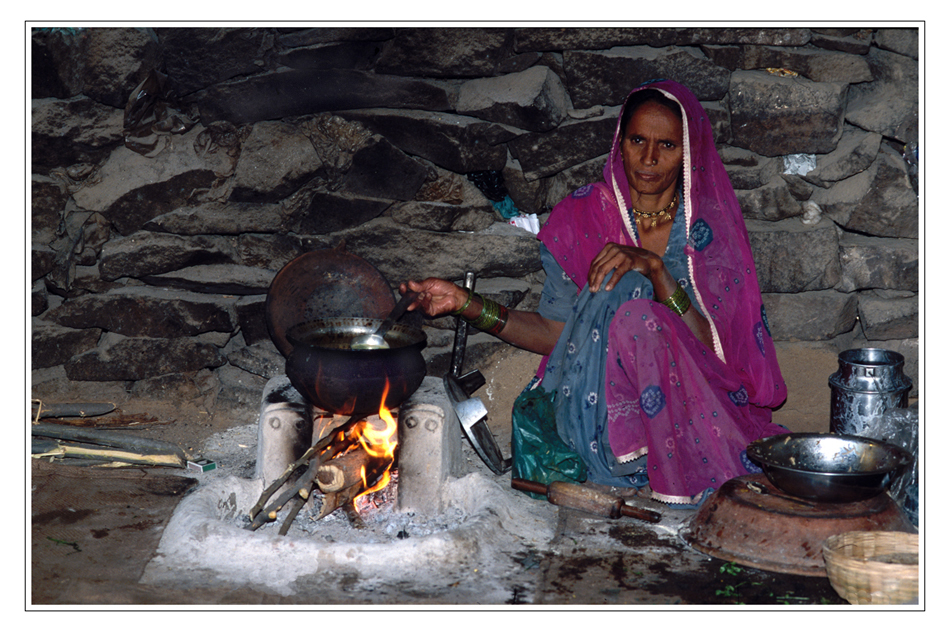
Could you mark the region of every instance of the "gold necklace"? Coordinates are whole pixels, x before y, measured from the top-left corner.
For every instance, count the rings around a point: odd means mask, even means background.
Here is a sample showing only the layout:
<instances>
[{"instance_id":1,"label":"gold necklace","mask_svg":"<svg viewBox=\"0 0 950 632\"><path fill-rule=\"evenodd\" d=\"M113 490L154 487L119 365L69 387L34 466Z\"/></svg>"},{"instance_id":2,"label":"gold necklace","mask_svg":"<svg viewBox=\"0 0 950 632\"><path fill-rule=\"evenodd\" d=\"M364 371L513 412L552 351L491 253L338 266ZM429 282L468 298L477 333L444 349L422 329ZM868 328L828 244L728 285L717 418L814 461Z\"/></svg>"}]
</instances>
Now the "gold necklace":
<instances>
[{"instance_id":1,"label":"gold necklace","mask_svg":"<svg viewBox=\"0 0 950 632\"><path fill-rule=\"evenodd\" d=\"M673 198L668 206L656 212L649 213L641 211L631 206L632 213L636 216L635 220L638 226L639 226L642 219L647 220L652 220L651 228L655 227L658 221L667 221L672 218L670 211L675 208L679 197L675 193Z\"/></svg>"}]
</instances>

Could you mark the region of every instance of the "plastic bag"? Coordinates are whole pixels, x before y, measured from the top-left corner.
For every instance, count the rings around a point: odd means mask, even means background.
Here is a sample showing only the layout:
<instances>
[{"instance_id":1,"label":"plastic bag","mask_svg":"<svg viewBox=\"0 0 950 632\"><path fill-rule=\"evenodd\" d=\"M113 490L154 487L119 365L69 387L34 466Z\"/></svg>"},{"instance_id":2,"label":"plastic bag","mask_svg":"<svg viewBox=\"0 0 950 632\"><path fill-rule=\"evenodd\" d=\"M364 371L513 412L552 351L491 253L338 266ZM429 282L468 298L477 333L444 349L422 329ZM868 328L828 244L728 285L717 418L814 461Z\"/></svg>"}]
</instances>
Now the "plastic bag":
<instances>
[{"instance_id":1,"label":"plastic bag","mask_svg":"<svg viewBox=\"0 0 950 632\"><path fill-rule=\"evenodd\" d=\"M536 235L539 233L540 229L539 221L536 214L520 214L508 220L509 224L522 228Z\"/></svg>"},{"instance_id":2,"label":"plastic bag","mask_svg":"<svg viewBox=\"0 0 950 632\"><path fill-rule=\"evenodd\" d=\"M886 411L869 430L867 436L872 437L903 448L911 455L911 462L906 468L891 484L889 490L891 495L899 504L904 502L908 489L918 483L919 419L919 411L916 405L909 408L897 408Z\"/></svg>"},{"instance_id":3,"label":"plastic bag","mask_svg":"<svg viewBox=\"0 0 950 632\"><path fill-rule=\"evenodd\" d=\"M514 403L512 415L512 476L545 484L557 481L580 483L587 480L586 466L578 454L572 450L562 441L557 432L554 408L554 392L548 392L539 386L535 388L533 381L519 396ZM528 493L534 498L543 499L540 495Z\"/></svg>"}]
</instances>

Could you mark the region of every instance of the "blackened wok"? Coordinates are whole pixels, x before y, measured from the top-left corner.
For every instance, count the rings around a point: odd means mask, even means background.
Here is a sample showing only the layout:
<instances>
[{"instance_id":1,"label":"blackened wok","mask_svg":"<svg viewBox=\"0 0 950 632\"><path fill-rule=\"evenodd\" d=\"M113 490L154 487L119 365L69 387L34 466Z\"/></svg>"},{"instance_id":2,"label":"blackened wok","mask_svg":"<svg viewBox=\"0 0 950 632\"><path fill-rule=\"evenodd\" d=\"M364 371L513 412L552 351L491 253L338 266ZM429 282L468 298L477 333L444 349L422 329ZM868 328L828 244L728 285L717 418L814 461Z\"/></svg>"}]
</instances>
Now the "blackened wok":
<instances>
[{"instance_id":1,"label":"blackened wok","mask_svg":"<svg viewBox=\"0 0 950 632\"><path fill-rule=\"evenodd\" d=\"M381 402L389 409L395 409L420 386L426 374L426 364L421 352L427 344L425 333L418 329L399 324L394 325L384 337L390 349L353 350L349 347L355 337L375 332L383 320L368 318L332 318L305 322L289 328L286 335L293 349L286 360L286 374L295 388L317 408L337 414L353 415L358 414L368 415L378 413Z\"/></svg>"}]
</instances>

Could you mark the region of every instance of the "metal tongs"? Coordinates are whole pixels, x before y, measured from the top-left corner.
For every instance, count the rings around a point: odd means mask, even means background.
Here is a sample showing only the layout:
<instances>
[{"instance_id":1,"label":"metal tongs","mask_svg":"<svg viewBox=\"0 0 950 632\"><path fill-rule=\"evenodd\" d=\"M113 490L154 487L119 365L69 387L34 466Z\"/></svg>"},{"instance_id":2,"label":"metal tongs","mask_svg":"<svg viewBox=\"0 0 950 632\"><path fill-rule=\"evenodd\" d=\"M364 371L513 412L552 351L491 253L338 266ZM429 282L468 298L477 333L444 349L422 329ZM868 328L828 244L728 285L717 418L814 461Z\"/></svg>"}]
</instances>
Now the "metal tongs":
<instances>
[{"instance_id":1,"label":"metal tongs","mask_svg":"<svg viewBox=\"0 0 950 632\"><path fill-rule=\"evenodd\" d=\"M512 458L504 459L487 423L488 412L481 399L470 396L485 384L485 378L477 369L460 376L467 341L468 323L458 315L456 333L450 370L444 377L446 391L466 436L484 463L496 474L501 475L511 469ZM474 272L467 272L463 286L470 291L474 289Z\"/></svg>"}]
</instances>

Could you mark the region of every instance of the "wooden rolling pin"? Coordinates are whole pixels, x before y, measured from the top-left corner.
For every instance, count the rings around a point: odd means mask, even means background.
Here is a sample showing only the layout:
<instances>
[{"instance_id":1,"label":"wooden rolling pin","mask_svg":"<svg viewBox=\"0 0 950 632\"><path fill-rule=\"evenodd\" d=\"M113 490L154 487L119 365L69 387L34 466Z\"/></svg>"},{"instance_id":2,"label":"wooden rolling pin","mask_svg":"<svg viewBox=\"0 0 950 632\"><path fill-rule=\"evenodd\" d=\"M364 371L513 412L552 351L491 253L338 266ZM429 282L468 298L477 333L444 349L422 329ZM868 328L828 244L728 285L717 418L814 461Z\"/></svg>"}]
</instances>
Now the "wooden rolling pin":
<instances>
[{"instance_id":1,"label":"wooden rolling pin","mask_svg":"<svg viewBox=\"0 0 950 632\"><path fill-rule=\"evenodd\" d=\"M631 517L653 523L659 522L662 517L659 513L650 510L634 507L626 504L622 498L613 497L608 494L574 484L558 481L553 482L549 485L519 478L512 478L511 485L514 489L545 495L550 503L614 519L624 516Z\"/></svg>"}]
</instances>

